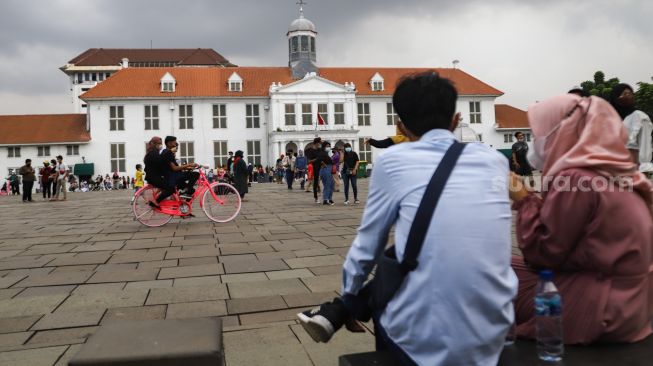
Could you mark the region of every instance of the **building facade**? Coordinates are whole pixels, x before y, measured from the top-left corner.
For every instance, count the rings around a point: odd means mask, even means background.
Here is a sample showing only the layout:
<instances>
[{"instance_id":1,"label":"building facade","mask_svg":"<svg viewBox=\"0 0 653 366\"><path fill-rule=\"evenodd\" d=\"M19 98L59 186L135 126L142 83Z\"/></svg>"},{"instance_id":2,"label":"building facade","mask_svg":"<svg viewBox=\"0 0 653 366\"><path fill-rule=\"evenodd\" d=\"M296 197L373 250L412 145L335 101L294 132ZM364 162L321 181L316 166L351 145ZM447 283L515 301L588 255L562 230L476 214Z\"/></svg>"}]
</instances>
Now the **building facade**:
<instances>
[{"instance_id":1,"label":"building facade","mask_svg":"<svg viewBox=\"0 0 653 366\"><path fill-rule=\"evenodd\" d=\"M75 131L82 127L86 136L64 141L47 138L49 134L39 134L41 141L28 138L30 131L21 124L9 123L0 128L20 130L20 137L0 141L0 155L6 154L7 159L0 159L0 171L6 172L22 165L21 159L45 157L45 147L49 145L49 155L63 154L71 164L84 162L93 163L95 175L117 171L123 175L132 175L136 165L142 162L146 142L153 136L175 135L180 143L178 158L188 162L196 162L214 167L226 164L229 151L243 150L247 161L257 165L272 166L279 155L289 150L303 149L317 136L338 146L349 142L371 169L380 151L364 144L365 138L383 139L396 133L396 117L392 104L392 93L403 75L432 70L451 80L459 93L457 108L469 130L473 130L478 140L504 152L512 146L514 132L521 130L530 136L525 112L510 106L494 104L502 92L457 68L375 68L317 67L317 34L314 24L301 13L299 18L292 22L286 34L288 42L288 67L237 67L212 50L167 50L146 55L143 51L90 49L61 68L70 77L72 96L80 102L74 109L84 113L61 118L75 119ZM53 124L55 116L31 116ZM79 145L68 156L68 145ZM53 132L59 131L58 125L52 124ZM20 149L20 157L16 157L15 150ZM114 65L121 56L120 65Z\"/></svg>"},{"instance_id":2,"label":"building facade","mask_svg":"<svg viewBox=\"0 0 653 366\"><path fill-rule=\"evenodd\" d=\"M49 161L58 155L62 156L66 164L73 165L83 163L93 148L86 114L58 114L56 115L34 115L0 116L0 171L4 179L25 164L25 159L31 159L33 166L39 168L45 160Z\"/></svg>"},{"instance_id":3,"label":"building facade","mask_svg":"<svg viewBox=\"0 0 653 366\"><path fill-rule=\"evenodd\" d=\"M74 113L86 113L87 105L78 96L88 91L93 87L107 79L116 72L127 67L228 67L235 66L213 49L118 49L90 48L68 62L59 69L66 74L69 80L69 86L71 93L71 100Z\"/></svg>"}]
</instances>

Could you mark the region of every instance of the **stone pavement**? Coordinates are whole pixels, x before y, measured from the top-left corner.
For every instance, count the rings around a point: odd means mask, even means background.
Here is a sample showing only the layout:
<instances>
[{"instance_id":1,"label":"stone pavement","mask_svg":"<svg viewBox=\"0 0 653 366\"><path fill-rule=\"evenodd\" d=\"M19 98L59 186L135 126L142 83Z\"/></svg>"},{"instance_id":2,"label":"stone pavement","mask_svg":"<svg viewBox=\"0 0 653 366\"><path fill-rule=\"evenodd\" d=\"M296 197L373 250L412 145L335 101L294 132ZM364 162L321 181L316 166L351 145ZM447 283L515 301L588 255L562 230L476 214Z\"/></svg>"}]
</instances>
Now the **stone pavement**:
<instances>
[{"instance_id":1,"label":"stone pavement","mask_svg":"<svg viewBox=\"0 0 653 366\"><path fill-rule=\"evenodd\" d=\"M0 197L0 365L64 365L100 325L119 321L217 316L223 318L226 365L336 365L338 355L373 350L374 341L372 333L354 334L341 330L328 345L314 343L295 320L295 314L334 297L340 288L342 263L359 224L367 192L367 180L359 180L361 205L343 206L343 193L334 193L337 206L329 207L314 204L311 194L298 190L289 191L281 184L254 184L238 217L232 223L220 224L209 222L196 203L196 217L188 220L174 219L164 227L152 229L133 221L129 204L132 191L76 193L69 194L69 201L23 204L18 197Z\"/></svg>"},{"instance_id":2,"label":"stone pavement","mask_svg":"<svg viewBox=\"0 0 653 366\"><path fill-rule=\"evenodd\" d=\"M0 197L0 365L65 365L98 326L112 322L139 319L186 318L212 316L222 317L225 327L226 365L336 365L339 354L373 350L374 342L372 333L355 334L340 331L328 345L314 343L295 320L295 314L336 296L341 284L341 265L359 224L363 205L343 206L343 193L334 193L337 206L329 207L314 204L311 194L298 190L288 191L283 184L254 184L239 215L232 223L220 224L210 222L196 204L195 218L184 220L174 219L164 227L152 229L133 221L129 204L132 191L71 193L67 202L22 203L18 197ZM359 180L363 203L367 195L367 180Z\"/></svg>"}]
</instances>

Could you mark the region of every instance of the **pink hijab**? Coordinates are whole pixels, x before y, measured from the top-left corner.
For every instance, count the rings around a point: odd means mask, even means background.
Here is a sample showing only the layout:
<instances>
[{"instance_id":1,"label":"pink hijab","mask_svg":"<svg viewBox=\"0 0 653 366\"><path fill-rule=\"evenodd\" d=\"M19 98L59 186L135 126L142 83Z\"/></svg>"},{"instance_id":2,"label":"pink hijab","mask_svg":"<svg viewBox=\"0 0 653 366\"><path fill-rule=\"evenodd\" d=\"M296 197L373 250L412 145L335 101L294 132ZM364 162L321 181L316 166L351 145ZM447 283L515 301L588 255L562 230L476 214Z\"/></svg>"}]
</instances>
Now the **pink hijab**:
<instances>
[{"instance_id":1,"label":"pink hijab","mask_svg":"<svg viewBox=\"0 0 653 366\"><path fill-rule=\"evenodd\" d=\"M631 161L629 152L626 148L627 133L619 116L609 103L598 97L583 98L573 94L563 94L532 105L528 110L528 119L535 139L545 138L543 176L552 177L567 169L574 168L585 168L593 170L606 177L624 177L631 178L636 192L642 196L650 206L653 202L653 185L637 168L636 164Z\"/></svg>"}]
</instances>

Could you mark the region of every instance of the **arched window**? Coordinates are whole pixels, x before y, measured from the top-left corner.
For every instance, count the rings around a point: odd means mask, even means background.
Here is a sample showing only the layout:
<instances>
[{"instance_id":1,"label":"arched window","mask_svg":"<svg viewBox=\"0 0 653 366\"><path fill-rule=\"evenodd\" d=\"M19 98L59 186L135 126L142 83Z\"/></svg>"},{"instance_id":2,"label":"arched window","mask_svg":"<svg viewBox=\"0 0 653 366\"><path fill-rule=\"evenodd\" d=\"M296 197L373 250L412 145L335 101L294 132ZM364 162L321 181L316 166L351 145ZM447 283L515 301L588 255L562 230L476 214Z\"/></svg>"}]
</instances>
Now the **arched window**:
<instances>
[{"instance_id":1,"label":"arched window","mask_svg":"<svg viewBox=\"0 0 653 366\"><path fill-rule=\"evenodd\" d=\"M301 51L304 52L308 52L309 50L309 37L307 36L301 36Z\"/></svg>"}]
</instances>

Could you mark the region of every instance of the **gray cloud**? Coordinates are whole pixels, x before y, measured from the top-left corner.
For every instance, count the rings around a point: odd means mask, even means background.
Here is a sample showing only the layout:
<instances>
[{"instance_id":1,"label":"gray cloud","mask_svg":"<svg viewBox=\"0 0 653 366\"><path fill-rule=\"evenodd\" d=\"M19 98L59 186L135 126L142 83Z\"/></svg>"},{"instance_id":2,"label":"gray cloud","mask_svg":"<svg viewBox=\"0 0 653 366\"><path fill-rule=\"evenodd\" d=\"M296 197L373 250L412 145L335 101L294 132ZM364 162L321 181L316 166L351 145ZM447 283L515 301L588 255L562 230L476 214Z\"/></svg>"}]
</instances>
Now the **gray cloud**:
<instances>
[{"instance_id":1,"label":"gray cloud","mask_svg":"<svg viewBox=\"0 0 653 366\"><path fill-rule=\"evenodd\" d=\"M359 0L309 0L305 15L316 24L319 33L318 48L318 63L325 66L416 66L449 67L452 59L460 59L462 68L507 93L499 100L524 108L531 102L561 91L591 76L597 68L632 83L649 79L653 72L649 62L653 57L653 29L649 26L653 3L631 0L616 2L605 0L589 1L528 1L506 0L485 1ZM287 54L285 36L288 24L298 15L295 0L235 1L213 0L131 0L49 0L4 0L0 15L0 114L61 112L70 107L66 76L57 69L85 49L93 47L118 48L154 47L212 47L236 64L243 65L285 65ZM68 102L59 108L60 100Z\"/></svg>"}]
</instances>

